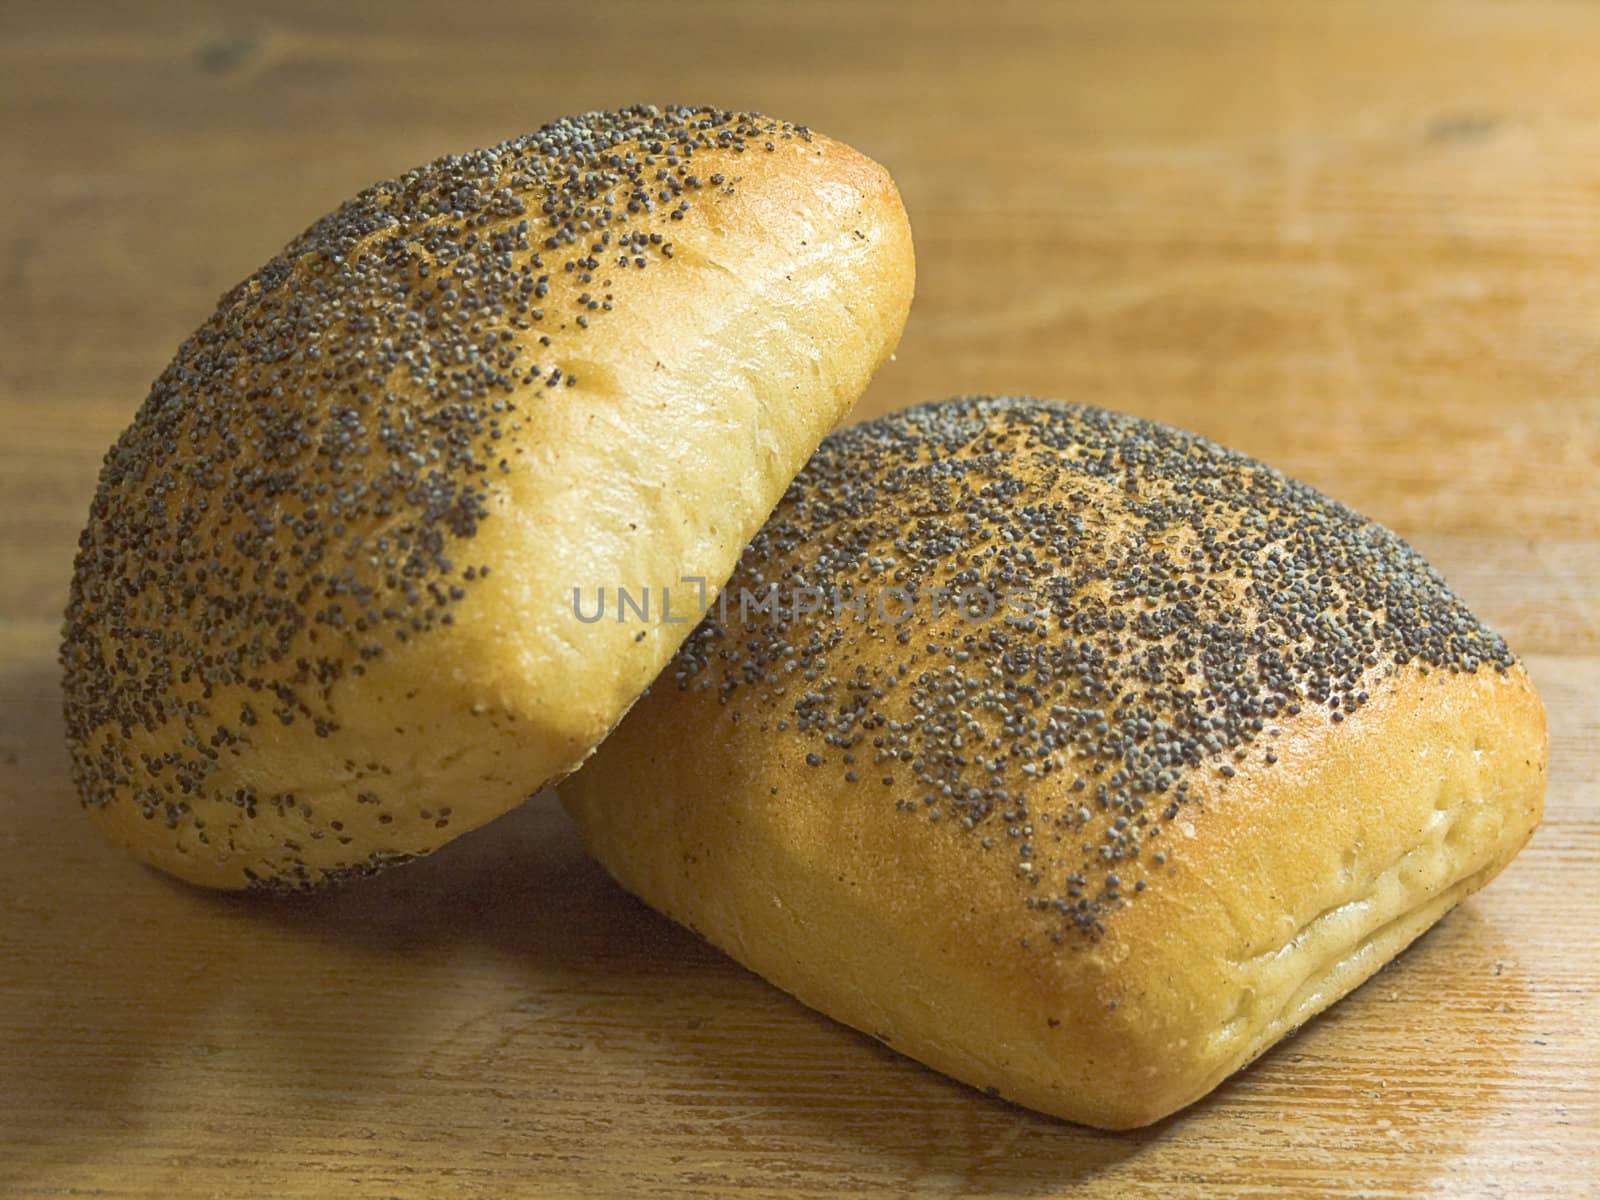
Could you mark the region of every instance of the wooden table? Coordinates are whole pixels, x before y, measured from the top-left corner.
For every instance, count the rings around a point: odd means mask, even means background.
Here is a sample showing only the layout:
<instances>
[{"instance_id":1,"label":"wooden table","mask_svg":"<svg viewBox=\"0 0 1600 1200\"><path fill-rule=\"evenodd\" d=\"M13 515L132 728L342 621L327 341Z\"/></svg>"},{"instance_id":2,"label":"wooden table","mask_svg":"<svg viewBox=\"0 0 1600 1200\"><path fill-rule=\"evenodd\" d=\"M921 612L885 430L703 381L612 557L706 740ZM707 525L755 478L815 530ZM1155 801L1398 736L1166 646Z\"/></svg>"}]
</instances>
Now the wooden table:
<instances>
[{"instance_id":1,"label":"wooden table","mask_svg":"<svg viewBox=\"0 0 1600 1200\"><path fill-rule=\"evenodd\" d=\"M0 832L0 1195L17 1196L981 1195L1222 1196L1592 1195L1600 1188L1600 818L1600 8L1567 3L1141 4L1029 7L952 1L914 5L254 4L247 6L8 4L0 18ZM62 747L54 650L71 555L102 452L175 347L224 291L308 222L371 179L580 110L642 99L701 99L781 113L851 141L891 167L919 236L920 294L901 350L861 404L863 415L950 393L1000 390L1088 400L1192 427L1275 463L1401 530L1525 656L1550 708L1552 764L1546 827L1503 877L1334 1011L1182 1116L1134 1135L1101 1135L992 1102L811 1013L618 892L583 856L557 809L543 801L415 866L319 899L284 904L204 895L138 867L104 843L77 811Z\"/></svg>"}]
</instances>

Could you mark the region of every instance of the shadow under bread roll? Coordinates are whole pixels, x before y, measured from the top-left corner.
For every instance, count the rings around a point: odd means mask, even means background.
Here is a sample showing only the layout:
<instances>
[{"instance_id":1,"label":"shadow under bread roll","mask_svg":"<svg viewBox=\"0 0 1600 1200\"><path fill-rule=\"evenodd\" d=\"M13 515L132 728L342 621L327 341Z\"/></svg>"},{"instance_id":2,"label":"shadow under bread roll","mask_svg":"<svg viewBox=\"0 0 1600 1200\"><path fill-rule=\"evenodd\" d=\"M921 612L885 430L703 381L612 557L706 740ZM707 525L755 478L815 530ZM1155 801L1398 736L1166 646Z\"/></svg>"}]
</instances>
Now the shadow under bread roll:
<instances>
[{"instance_id":1,"label":"shadow under bread roll","mask_svg":"<svg viewBox=\"0 0 1600 1200\"><path fill-rule=\"evenodd\" d=\"M960 1079L1031 1107L1103 1128L1138 1127L1188 1104L1360 983L1513 858L1542 815L1546 745L1543 707L1521 665L1397 536L1306 486L1196 435L1106 411L1025 399L960 399L915 408L830 435L750 546L720 599L648 694L561 793L591 850L622 885L810 1005Z\"/></svg>"},{"instance_id":2,"label":"shadow under bread roll","mask_svg":"<svg viewBox=\"0 0 1600 1200\"><path fill-rule=\"evenodd\" d=\"M210 887L305 886L427 851L492 818L578 765L668 660L691 624L632 628L574 620L573 589L592 586L658 591L687 574L720 584L801 465L894 349L910 303L914 270L907 217L887 173L845 145L773 118L698 108L636 108L569 118L489 149L448 156L365 191L313 226L231 293L179 351L105 461L76 562L62 651L68 737L81 796L96 823L143 860Z\"/></svg>"}]
</instances>

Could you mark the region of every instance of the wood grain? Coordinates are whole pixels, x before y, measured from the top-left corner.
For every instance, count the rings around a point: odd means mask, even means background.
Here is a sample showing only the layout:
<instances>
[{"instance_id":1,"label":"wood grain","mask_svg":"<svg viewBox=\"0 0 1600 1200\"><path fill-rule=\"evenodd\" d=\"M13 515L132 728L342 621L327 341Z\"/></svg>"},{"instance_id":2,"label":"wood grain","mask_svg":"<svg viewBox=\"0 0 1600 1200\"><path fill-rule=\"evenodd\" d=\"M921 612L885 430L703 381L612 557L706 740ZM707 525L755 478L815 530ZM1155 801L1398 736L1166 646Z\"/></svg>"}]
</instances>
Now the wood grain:
<instances>
[{"instance_id":1,"label":"wood grain","mask_svg":"<svg viewBox=\"0 0 1600 1200\"><path fill-rule=\"evenodd\" d=\"M19 4L0 9L0 591L0 1188L5 1196L1161 1196L1594 1196L1600 1168L1600 817L1600 8L1572 3L864 4L300 5L264 0L250 6ZM863 416L959 391L1032 392L1111 405L1200 430L1286 468L1401 530L1526 657L1551 711L1552 765L1548 823L1508 872L1347 1001L1186 1113L1137 1135L1100 1135L989 1101L803 1009L609 886L551 804L538 802L425 862L327 897L284 905L198 894L123 860L77 814L61 745L54 647L71 555L101 454L177 344L229 285L357 187L439 153L499 139L562 113L644 99L702 99L782 113L854 143L892 167L919 236L920 294L902 350L862 403Z\"/></svg>"}]
</instances>

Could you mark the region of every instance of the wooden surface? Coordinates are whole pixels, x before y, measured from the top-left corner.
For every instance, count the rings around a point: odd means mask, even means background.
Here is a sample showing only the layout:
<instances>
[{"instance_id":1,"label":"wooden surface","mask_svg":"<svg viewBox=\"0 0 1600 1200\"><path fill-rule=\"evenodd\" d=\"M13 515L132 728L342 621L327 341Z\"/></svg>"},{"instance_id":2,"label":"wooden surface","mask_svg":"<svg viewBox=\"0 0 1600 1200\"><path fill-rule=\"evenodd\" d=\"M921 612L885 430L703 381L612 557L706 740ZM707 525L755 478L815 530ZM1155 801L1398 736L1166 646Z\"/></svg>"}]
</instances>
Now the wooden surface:
<instances>
[{"instance_id":1,"label":"wooden surface","mask_svg":"<svg viewBox=\"0 0 1600 1200\"><path fill-rule=\"evenodd\" d=\"M1595 1195L1600 1167L1600 516L1600 7L1572 3L1011 5L950 0L913 6L697 4L173 5L6 4L0 11L0 1064L0 1194L8 1196L918 1196ZM1013 390L1102 403L1195 428L1280 465L1401 530L1525 656L1550 708L1552 750L1548 821L1519 862L1358 993L1187 1113L1138 1135L1100 1135L989 1101L807 1011L613 889L547 802L369 885L294 904L211 897L164 880L105 846L76 809L61 743L54 653L72 550L102 452L177 345L226 288L357 187L440 153L500 139L563 113L645 98L754 106L810 123L879 157L898 177L919 239L920 293L900 354L863 401L863 414L962 391Z\"/></svg>"}]
</instances>

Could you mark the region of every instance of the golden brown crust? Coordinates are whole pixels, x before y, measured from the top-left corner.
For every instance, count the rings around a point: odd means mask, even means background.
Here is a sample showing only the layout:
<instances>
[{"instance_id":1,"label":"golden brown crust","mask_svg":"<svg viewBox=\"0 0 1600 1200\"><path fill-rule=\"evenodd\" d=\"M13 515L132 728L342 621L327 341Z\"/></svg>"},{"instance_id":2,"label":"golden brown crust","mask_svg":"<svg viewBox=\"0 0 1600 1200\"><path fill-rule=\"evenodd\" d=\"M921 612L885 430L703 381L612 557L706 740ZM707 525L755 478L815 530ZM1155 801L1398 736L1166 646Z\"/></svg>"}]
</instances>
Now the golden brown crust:
<instances>
[{"instance_id":1,"label":"golden brown crust","mask_svg":"<svg viewBox=\"0 0 1600 1200\"><path fill-rule=\"evenodd\" d=\"M793 474L894 348L910 302L913 266L904 209L883 169L836 142L765 117L693 109L634 109L569 119L493 149L447 158L368 191L316 225L232 294L180 352L108 459L81 546L63 646L69 737L84 803L113 837L159 867L209 886L302 885L424 852L491 818L578 764L669 657L690 625L579 621L572 590L652 591L694 575L718 585Z\"/></svg>"},{"instance_id":2,"label":"golden brown crust","mask_svg":"<svg viewBox=\"0 0 1600 1200\"><path fill-rule=\"evenodd\" d=\"M1544 789L1544 712L1523 671L1402 542L1330 501L1202 440L1093 411L1002 400L934 405L831 437L794 486L729 582L729 591L769 580L914 586L924 596L968 570L990 544L1018 551L984 558L965 582L1043 590L1064 577L1039 625L970 623L920 602L906 625L857 621L847 607L772 622L711 619L563 794L588 844L622 884L810 1004L966 1081L1069 1119L1116 1128L1147 1123L1189 1102L1358 983L1508 861L1537 824ZM1152 646L1184 649L1149 671Z\"/></svg>"}]
</instances>

